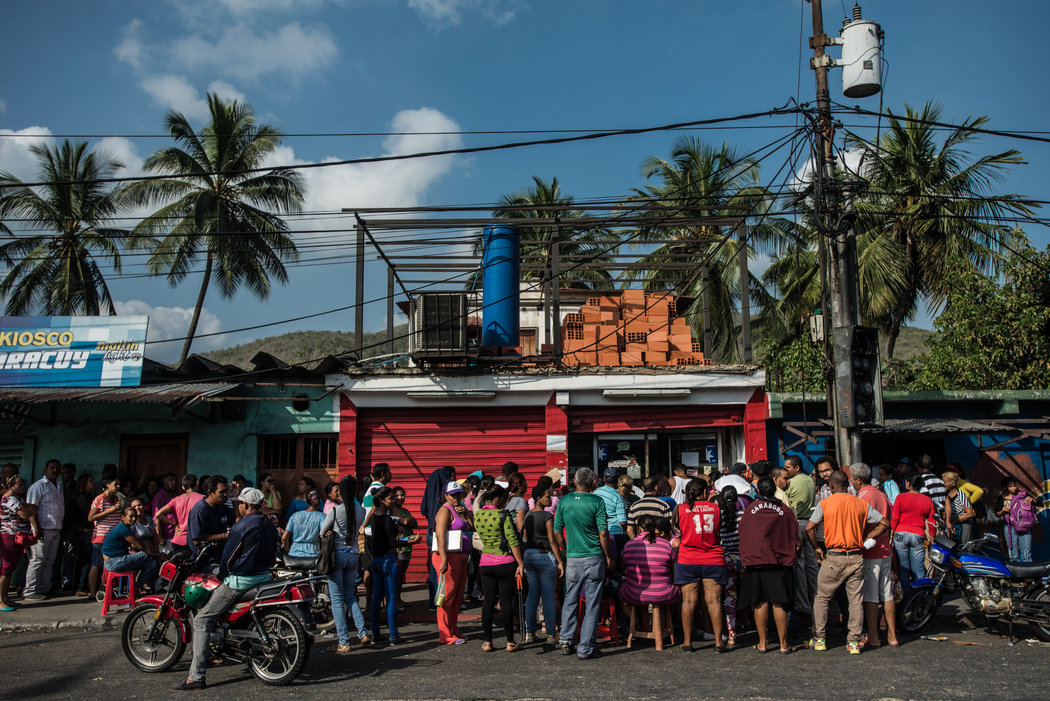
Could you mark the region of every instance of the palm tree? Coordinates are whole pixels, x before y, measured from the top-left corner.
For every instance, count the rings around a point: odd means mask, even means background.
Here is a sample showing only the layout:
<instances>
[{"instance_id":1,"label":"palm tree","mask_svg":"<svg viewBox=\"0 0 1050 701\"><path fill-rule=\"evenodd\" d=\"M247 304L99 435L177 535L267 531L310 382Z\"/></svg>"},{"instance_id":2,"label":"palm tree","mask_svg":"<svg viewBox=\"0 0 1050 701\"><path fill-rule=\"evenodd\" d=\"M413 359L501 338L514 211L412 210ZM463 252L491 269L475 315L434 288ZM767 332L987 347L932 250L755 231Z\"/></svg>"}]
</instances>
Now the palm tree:
<instances>
[{"instance_id":1,"label":"palm tree","mask_svg":"<svg viewBox=\"0 0 1050 701\"><path fill-rule=\"evenodd\" d=\"M808 317L822 306L817 246L818 236L811 205L807 200L797 206L798 222L784 229L790 232L786 246L772 255L772 262L763 275L761 288L751 294L761 309L756 325L761 328L769 343L790 343L804 333ZM861 314L865 324L873 324L890 312L907 284L900 265L901 247L889 234L879 228L859 231L857 239Z\"/></svg>"},{"instance_id":2,"label":"palm tree","mask_svg":"<svg viewBox=\"0 0 1050 701\"><path fill-rule=\"evenodd\" d=\"M557 177L548 182L533 175L533 184L512 194L501 196L494 217L512 219L560 219L558 226L530 226L521 228L521 257L531 267L541 267L546 271L550 263L551 241L559 240L559 257L565 257L560 266L559 280L595 289L612 287L612 277L607 270L594 267L613 264L608 254L612 238L607 228L575 225L571 220L592 215L580 209L550 209L546 207L573 207L574 198L562 193ZM537 280L547 276L543 271L522 269L521 280ZM474 243L474 254L481 253L482 243L480 239ZM475 281L471 280L467 285L473 287Z\"/></svg>"},{"instance_id":3,"label":"palm tree","mask_svg":"<svg viewBox=\"0 0 1050 701\"><path fill-rule=\"evenodd\" d=\"M1011 240L1010 215L1029 215L1038 204L1017 194L990 194L993 183L1003 181L1010 166L1026 163L1016 149L976 158L967 149L988 117L968 118L939 138L937 125L941 115L941 106L928 101L920 112L906 104L904 119L890 115L888 129L877 147L854 135L848 135L847 145L862 150L861 176L871 184L869 194L857 203L859 231L877 231L899 247L898 265L905 283L893 303L881 313L872 313L872 320L888 333L887 357L891 359L902 324L914 317L922 300L932 313L946 303L959 268L989 273Z\"/></svg>"},{"instance_id":4,"label":"palm tree","mask_svg":"<svg viewBox=\"0 0 1050 701\"><path fill-rule=\"evenodd\" d=\"M0 285L0 295L6 296L6 314L25 315L36 312L50 316L115 314L113 300L98 261L102 257L120 273L120 245L127 232L105 224L123 209L118 193L100 181L112 176L123 165L102 152L88 152L86 142L74 144L66 140L60 145L35 144L29 148L41 163L38 180L45 184L36 188L28 186L8 172L0 172L0 217L19 219L32 234L18 236L6 227L2 228L10 239L0 246L0 258L9 268Z\"/></svg>"},{"instance_id":5,"label":"palm tree","mask_svg":"<svg viewBox=\"0 0 1050 701\"><path fill-rule=\"evenodd\" d=\"M192 271L191 266L204 257L203 278L179 362L187 358L213 274L224 297L231 298L242 285L263 301L270 295L272 277L283 284L288 280L284 262L298 260L299 253L288 233L288 227L278 213L299 212L304 198L297 172L283 167L258 173L263 160L276 149L283 135L276 127L257 123L251 106L233 101L227 102L211 92L207 96L211 122L196 134L182 114L172 111L166 116L165 124L177 145L157 151L143 164L146 171L171 177L139 182L126 189L125 200L138 205L162 202L163 206L136 226L133 233L142 237L138 245L154 248L147 265L153 274L163 274L174 288Z\"/></svg>"},{"instance_id":6,"label":"palm tree","mask_svg":"<svg viewBox=\"0 0 1050 701\"><path fill-rule=\"evenodd\" d=\"M692 136L682 136L674 142L669 161L650 155L643 164L642 177L655 182L640 189L627 202L641 207L643 217L664 219L666 223L639 228L636 241L672 241L658 244L641 258L650 268L643 275L625 276L626 283L640 278L647 288L672 289L677 296L706 297L710 313L714 356L722 361L739 358L739 348L736 344L740 295L739 242L733 241L719 242L729 232L723 224L696 224L697 216L752 216L767 213L770 203L759 183L759 166L725 143L718 148ZM763 217L749 227L745 254L752 257L756 246L774 250L783 238L783 224L779 219ZM708 284L692 269L668 264L691 261L707 267ZM703 334L703 317L694 314L693 325L697 335ZM751 276L749 290L761 283ZM680 219L694 220L679 224Z\"/></svg>"}]
</instances>

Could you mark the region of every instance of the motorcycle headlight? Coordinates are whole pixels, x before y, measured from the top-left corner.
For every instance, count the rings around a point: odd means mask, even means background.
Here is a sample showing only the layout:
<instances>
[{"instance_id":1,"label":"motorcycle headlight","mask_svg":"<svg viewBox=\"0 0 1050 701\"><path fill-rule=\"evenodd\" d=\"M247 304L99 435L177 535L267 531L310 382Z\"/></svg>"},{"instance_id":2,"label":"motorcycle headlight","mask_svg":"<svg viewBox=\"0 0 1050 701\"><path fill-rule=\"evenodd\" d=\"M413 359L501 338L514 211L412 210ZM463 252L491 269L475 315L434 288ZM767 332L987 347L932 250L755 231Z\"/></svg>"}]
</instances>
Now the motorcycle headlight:
<instances>
[{"instance_id":1,"label":"motorcycle headlight","mask_svg":"<svg viewBox=\"0 0 1050 701\"><path fill-rule=\"evenodd\" d=\"M939 565L943 565L946 560L946 553L938 548L934 548L930 550L929 556L932 563Z\"/></svg>"}]
</instances>

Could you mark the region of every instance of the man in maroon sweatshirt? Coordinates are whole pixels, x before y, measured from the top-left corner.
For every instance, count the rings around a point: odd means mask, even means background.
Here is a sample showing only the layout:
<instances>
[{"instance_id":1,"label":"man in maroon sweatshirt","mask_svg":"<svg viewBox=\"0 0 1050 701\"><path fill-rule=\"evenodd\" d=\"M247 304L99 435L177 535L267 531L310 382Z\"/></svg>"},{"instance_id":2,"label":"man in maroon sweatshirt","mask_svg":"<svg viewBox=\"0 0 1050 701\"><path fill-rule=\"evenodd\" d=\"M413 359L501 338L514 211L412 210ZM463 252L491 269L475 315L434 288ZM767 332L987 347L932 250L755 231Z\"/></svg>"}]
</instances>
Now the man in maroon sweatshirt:
<instances>
[{"instance_id":1,"label":"man in maroon sweatshirt","mask_svg":"<svg viewBox=\"0 0 1050 701\"><path fill-rule=\"evenodd\" d=\"M794 600L793 568L800 545L798 523L792 509L775 498L776 486L772 478L764 477L757 482L758 498L744 510L739 526L740 554L744 571L739 606L754 606L754 616L760 642L754 648L760 652L766 652L768 618L771 604L779 639L781 655L791 651L787 641L788 611Z\"/></svg>"}]
</instances>

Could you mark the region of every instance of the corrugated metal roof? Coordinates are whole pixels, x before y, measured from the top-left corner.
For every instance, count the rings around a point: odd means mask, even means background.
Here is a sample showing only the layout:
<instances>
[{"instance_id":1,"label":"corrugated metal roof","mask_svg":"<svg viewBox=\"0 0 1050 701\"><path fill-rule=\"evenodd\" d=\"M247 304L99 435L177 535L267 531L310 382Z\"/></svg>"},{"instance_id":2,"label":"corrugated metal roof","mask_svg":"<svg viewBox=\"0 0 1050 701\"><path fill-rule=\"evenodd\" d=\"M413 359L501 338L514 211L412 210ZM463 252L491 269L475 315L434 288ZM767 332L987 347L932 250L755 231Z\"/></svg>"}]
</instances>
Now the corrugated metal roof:
<instances>
[{"instance_id":1,"label":"corrugated metal roof","mask_svg":"<svg viewBox=\"0 0 1050 701\"><path fill-rule=\"evenodd\" d=\"M238 386L240 383L186 383L157 384L129 387L91 387L77 388L55 387L24 388L20 387L0 387L0 401L17 401L30 404L58 401L131 402L136 402L187 405L221 393Z\"/></svg>"},{"instance_id":2,"label":"corrugated metal roof","mask_svg":"<svg viewBox=\"0 0 1050 701\"><path fill-rule=\"evenodd\" d=\"M868 428L862 430L866 433L1008 433L1020 430L1006 425L985 423L965 419L953 418L944 419L928 418L919 418L915 419L889 419L885 421L885 426L881 428Z\"/></svg>"}]
</instances>

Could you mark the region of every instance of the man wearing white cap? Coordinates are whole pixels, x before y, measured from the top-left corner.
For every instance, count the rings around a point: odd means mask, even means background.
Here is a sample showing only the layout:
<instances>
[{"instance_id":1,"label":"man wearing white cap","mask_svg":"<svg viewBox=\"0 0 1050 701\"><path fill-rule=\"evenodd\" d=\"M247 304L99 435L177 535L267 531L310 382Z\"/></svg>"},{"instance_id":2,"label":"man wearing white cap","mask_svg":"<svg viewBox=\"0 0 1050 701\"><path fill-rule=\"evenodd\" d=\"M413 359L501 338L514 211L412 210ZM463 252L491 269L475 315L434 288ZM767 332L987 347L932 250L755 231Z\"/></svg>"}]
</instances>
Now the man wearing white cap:
<instances>
[{"instance_id":1,"label":"man wearing white cap","mask_svg":"<svg viewBox=\"0 0 1050 701\"><path fill-rule=\"evenodd\" d=\"M197 690L206 688L205 675L210 635L217 619L235 605L245 591L270 580L270 569L274 564L278 550L278 534L272 523L261 511L264 495L258 488L246 488L239 494L238 513L241 518L230 530L220 561L220 576L224 581L212 594L207 603L194 618L193 653L188 678L173 691Z\"/></svg>"}]
</instances>

